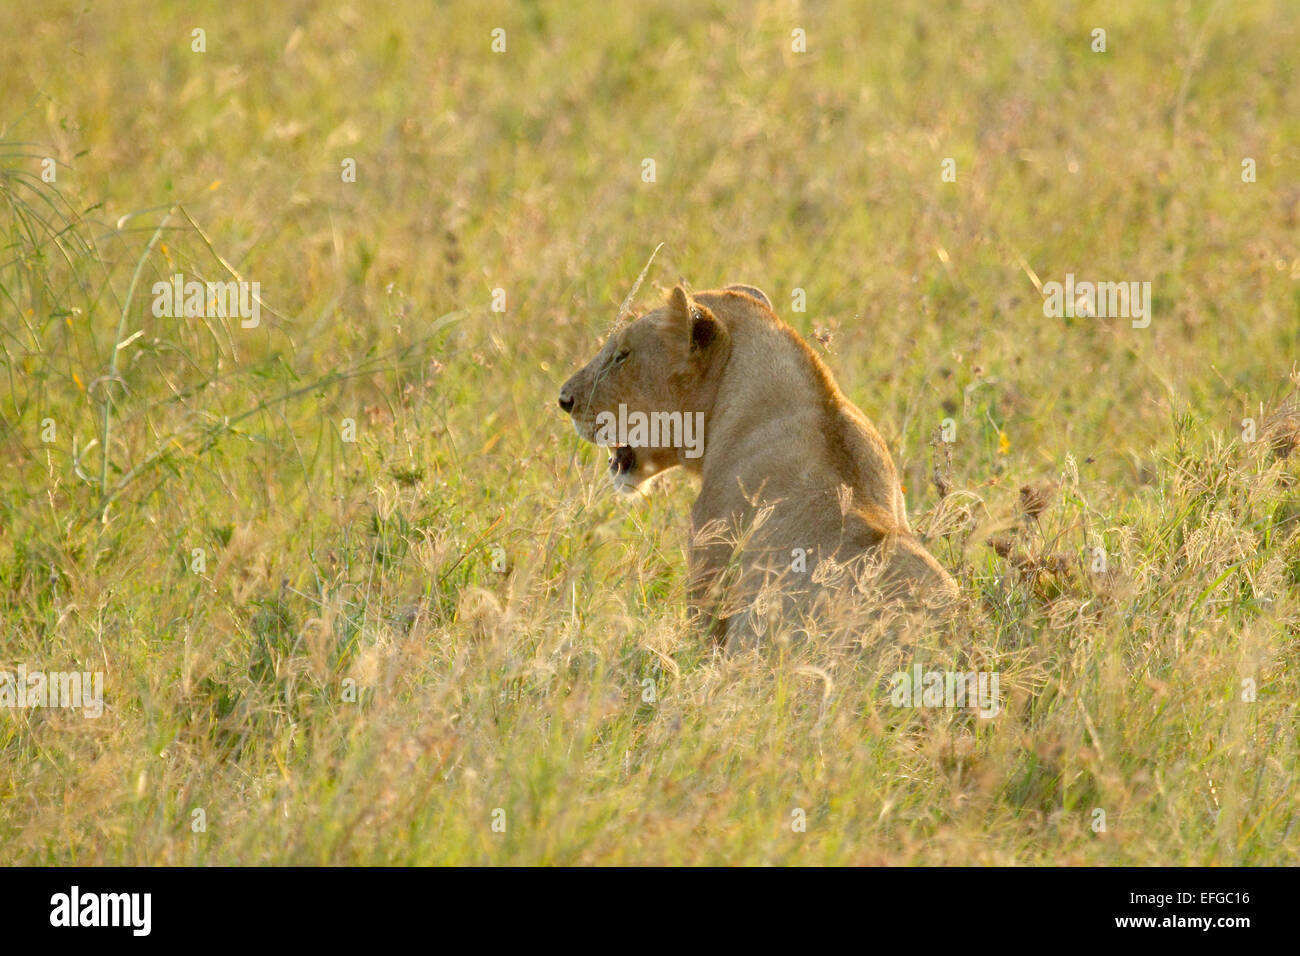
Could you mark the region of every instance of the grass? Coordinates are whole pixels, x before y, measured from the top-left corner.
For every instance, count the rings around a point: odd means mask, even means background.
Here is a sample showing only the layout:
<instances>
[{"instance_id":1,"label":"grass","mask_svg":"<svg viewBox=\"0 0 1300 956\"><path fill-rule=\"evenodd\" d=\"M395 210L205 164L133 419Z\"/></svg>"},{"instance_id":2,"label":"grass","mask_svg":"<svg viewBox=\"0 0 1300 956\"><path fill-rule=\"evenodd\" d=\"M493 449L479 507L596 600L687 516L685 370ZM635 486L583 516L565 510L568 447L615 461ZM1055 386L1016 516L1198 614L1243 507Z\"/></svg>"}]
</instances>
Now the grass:
<instances>
[{"instance_id":1,"label":"grass","mask_svg":"<svg viewBox=\"0 0 1300 956\"><path fill-rule=\"evenodd\" d=\"M458 863L1279 864L1297 860L1300 427L1294 367L1300 355L1300 88L1294 72L1300 20L1288 2L1166 4L654 4L271 5L251 17L235 4L51 3L6 8L0 63L0 669L102 670L106 711L0 710L0 862L110 864ZM609 490L600 450L580 443L554 404L560 382L591 355L657 243L647 285L754 283L824 352L842 387L883 430L903 473L914 521L961 583L969 608L955 625L849 658L818 648L717 659L684 626L687 480L631 506ZM998 671L1006 704L1000 716L890 706L888 675L913 665ZM1152 323L1044 316L1036 285L1080 278L1152 282ZM178 272L203 281L256 280L264 303L256 329L231 318L155 318L151 287ZM807 30L807 53L791 52L792 29Z\"/></svg>"}]
</instances>

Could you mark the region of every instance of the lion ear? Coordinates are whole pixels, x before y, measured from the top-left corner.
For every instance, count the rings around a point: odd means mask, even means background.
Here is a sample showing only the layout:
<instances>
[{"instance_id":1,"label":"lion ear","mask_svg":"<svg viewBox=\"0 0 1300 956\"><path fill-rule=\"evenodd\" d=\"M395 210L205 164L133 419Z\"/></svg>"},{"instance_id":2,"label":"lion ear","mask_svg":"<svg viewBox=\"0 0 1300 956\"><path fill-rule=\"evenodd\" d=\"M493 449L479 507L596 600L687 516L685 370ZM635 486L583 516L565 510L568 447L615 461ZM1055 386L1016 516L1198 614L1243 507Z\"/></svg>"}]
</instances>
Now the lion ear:
<instances>
[{"instance_id":1,"label":"lion ear","mask_svg":"<svg viewBox=\"0 0 1300 956\"><path fill-rule=\"evenodd\" d=\"M683 285L679 284L669 293L667 303L674 316L683 318L688 317L695 306L693 301Z\"/></svg>"},{"instance_id":2,"label":"lion ear","mask_svg":"<svg viewBox=\"0 0 1300 956\"><path fill-rule=\"evenodd\" d=\"M726 290L740 292L756 299L769 309L773 309L771 301L762 290L752 286L740 284L727 285Z\"/></svg>"},{"instance_id":3,"label":"lion ear","mask_svg":"<svg viewBox=\"0 0 1300 956\"><path fill-rule=\"evenodd\" d=\"M695 302L683 286L679 284L671 292L668 299L668 308L673 324L688 332L689 338L689 348L692 353L706 350L726 334L725 327L709 309Z\"/></svg>"}]
</instances>

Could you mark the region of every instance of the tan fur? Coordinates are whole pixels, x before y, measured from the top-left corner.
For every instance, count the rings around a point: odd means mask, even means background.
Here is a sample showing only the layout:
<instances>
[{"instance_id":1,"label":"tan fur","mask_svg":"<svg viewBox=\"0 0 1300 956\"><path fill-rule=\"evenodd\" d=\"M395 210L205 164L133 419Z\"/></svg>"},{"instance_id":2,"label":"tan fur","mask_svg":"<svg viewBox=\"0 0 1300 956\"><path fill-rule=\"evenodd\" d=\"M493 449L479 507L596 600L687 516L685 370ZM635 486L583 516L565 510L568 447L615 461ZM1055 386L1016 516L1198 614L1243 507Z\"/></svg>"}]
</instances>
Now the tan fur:
<instances>
[{"instance_id":1,"label":"tan fur","mask_svg":"<svg viewBox=\"0 0 1300 956\"><path fill-rule=\"evenodd\" d=\"M874 571L874 601L901 599L909 605L939 603L955 595L955 583L911 533L898 475L882 437L859 409L840 392L826 366L797 333L776 317L763 293L746 285L691 295L678 286L664 306L615 331L597 356L562 387L560 400L583 439L596 442L596 415L617 410L703 412L703 455L691 459L678 447L644 447L616 452L636 465L615 477L616 486L629 491L677 464L700 478L700 493L693 506L689 585L693 606L714 638L742 644L763 633L757 611L773 605L783 617L817 617L838 568L858 571L854 600L862 603L862 570ZM797 548L806 553L807 572L792 571Z\"/></svg>"}]
</instances>

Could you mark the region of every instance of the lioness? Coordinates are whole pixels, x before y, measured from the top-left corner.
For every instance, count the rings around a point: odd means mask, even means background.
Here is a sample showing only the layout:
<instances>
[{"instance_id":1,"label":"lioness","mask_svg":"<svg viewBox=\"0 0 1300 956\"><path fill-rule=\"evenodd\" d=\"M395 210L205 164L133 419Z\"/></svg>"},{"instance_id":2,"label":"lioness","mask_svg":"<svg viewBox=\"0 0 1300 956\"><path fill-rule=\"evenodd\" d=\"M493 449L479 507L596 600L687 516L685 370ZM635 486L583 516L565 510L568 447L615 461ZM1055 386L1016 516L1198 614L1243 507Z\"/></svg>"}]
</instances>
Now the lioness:
<instances>
[{"instance_id":1,"label":"lioness","mask_svg":"<svg viewBox=\"0 0 1300 956\"><path fill-rule=\"evenodd\" d=\"M665 305L615 330L595 358L563 384L558 400L582 439L611 447L609 470L616 489L629 492L678 464L702 480L693 508L688 587L694 613L714 639L732 646L749 644L763 634L769 617L816 619L844 601L828 601L831 589L855 604L901 600L907 607L943 603L957 593L954 581L911 533L898 474L879 432L838 388L826 366L795 331L778 319L767 296L756 288L738 285L691 295L680 285L669 294Z\"/></svg>"}]
</instances>

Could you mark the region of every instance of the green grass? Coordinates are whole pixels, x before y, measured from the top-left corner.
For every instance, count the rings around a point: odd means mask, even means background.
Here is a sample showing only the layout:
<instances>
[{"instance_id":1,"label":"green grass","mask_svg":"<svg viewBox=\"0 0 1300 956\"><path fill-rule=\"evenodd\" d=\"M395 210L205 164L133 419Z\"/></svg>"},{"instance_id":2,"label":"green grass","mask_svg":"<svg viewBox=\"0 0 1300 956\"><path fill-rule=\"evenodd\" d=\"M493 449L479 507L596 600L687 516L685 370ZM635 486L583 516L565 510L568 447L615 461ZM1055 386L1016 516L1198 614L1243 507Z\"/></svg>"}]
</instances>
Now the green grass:
<instances>
[{"instance_id":1,"label":"green grass","mask_svg":"<svg viewBox=\"0 0 1300 956\"><path fill-rule=\"evenodd\" d=\"M655 4L273 5L55 2L6 6L0 52L0 669L103 670L106 712L95 721L65 710L0 710L0 862L113 864L488 863L1274 864L1296 862L1300 600L1300 420L1292 371L1300 355L1300 18L1287 0L1234 3ZM686 629L683 594L689 482L677 476L649 500L627 504L608 489L602 451L581 443L554 404L559 384L593 353L648 256L663 241L646 286L757 284L803 334L832 333L822 350L846 393L881 427L901 467L915 524L961 583L969 607L953 626L848 659L820 648L719 660ZM935 668L997 669L1007 705L998 717L891 707L887 677L917 660ZM153 317L151 284L173 275L259 281L265 306L255 330L230 319ZM1045 318L1036 285L1066 276L1153 283L1154 321ZM1021 514L1020 487L1049 484L1041 515ZM952 446L934 443L944 418L958 429ZM807 30L808 53L791 53L792 29ZM491 28L506 29L507 52L491 53ZM58 160L56 182L41 181L42 158ZM1091 51L1093 28L1107 29L1107 52Z\"/></svg>"}]
</instances>

